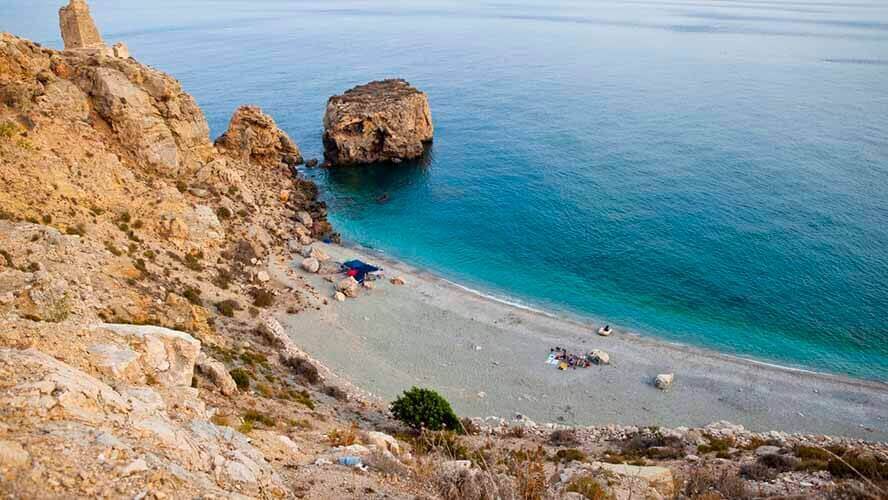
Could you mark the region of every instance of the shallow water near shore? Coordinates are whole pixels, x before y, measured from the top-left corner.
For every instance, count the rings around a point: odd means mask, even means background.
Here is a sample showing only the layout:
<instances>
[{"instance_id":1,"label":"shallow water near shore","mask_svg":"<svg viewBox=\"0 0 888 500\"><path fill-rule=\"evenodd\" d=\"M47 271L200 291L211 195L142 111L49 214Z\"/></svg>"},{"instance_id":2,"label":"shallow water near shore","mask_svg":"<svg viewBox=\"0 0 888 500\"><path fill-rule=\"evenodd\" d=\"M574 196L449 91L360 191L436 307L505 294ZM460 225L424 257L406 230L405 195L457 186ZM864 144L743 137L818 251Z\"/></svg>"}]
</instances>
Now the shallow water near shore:
<instances>
[{"instance_id":1,"label":"shallow water near shore","mask_svg":"<svg viewBox=\"0 0 888 500\"><path fill-rule=\"evenodd\" d=\"M436 127L436 141L425 160L405 166L306 172L320 183L337 229L348 239L434 271L458 283L547 310L606 321L618 327L759 360L888 382L888 6L884 2L762 1L565 2L555 6L530 2L307 2L216 0L141 3L95 0L90 3L106 41L125 40L136 58L177 76L203 107L215 135L221 133L237 104L258 103L297 141L307 158L321 156L321 116L328 96L373 79L402 76L429 94ZM60 2L11 0L0 7L0 28L59 48L56 14Z\"/></svg>"}]
</instances>

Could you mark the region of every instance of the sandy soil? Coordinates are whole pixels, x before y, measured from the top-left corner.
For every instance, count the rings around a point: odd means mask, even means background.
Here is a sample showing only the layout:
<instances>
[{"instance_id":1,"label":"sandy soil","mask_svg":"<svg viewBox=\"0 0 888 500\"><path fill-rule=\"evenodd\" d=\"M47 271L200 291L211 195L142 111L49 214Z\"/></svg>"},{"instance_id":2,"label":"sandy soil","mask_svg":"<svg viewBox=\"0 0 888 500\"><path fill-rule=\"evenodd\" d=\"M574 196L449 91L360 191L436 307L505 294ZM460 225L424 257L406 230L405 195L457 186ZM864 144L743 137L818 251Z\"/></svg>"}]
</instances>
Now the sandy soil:
<instances>
[{"instance_id":1,"label":"sandy soil","mask_svg":"<svg viewBox=\"0 0 888 500\"><path fill-rule=\"evenodd\" d=\"M300 346L356 385L388 401L412 385L432 387L446 396L460 415L510 417L520 412L539 422L556 422L579 425L606 424L680 426L697 426L725 419L757 431L771 430L838 435L888 441L888 385L773 367L618 331L606 339L595 334L593 326L515 307L474 293L401 263L389 261L361 250L332 245L320 246L338 262L358 257L386 268L386 277L403 276L408 284L397 287L385 279L373 290L361 289L361 297L340 303L332 299L318 309L279 318ZM543 363L551 347L562 346L576 353L600 348L610 353L611 365L564 371ZM334 285L317 275L296 271L325 296L332 297ZM664 393L651 384L658 373L675 372L675 387ZM284 266L273 270L276 279L289 280Z\"/></svg>"}]
</instances>

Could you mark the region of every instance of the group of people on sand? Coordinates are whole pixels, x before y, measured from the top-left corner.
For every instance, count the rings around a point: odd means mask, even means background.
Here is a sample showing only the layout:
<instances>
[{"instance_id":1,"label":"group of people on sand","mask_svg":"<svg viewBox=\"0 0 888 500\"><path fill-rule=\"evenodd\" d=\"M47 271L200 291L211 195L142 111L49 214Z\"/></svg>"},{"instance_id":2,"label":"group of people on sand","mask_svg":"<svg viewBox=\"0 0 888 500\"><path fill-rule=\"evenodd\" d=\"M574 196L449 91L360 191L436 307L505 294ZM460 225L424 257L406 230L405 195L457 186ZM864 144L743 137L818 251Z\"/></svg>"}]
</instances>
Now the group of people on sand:
<instances>
[{"instance_id":1,"label":"group of people on sand","mask_svg":"<svg viewBox=\"0 0 888 500\"><path fill-rule=\"evenodd\" d=\"M569 368L575 369L578 368L589 368L593 363L591 356L587 354L573 354L560 347L555 347L550 349L549 360L549 364L556 364L560 370L565 370Z\"/></svg>"}]
</instances>

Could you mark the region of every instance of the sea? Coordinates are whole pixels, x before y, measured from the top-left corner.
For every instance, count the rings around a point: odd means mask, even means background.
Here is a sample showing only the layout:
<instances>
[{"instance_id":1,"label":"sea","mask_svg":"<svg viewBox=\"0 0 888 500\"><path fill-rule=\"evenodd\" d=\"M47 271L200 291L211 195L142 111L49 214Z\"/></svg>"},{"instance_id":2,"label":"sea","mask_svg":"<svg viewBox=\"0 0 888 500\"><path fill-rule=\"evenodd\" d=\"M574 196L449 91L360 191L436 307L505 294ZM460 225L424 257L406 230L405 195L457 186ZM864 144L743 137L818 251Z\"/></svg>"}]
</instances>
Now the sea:
<instances>
[{"instance_id":1,"label":"sea","mask_svg":"<svg viewBox=\"0 0 888 500\"><path fill-rule=\"evenodd\" d=\"M402 77L430 96L436 138L423 160L397 165L303 171L319 184L333 223L346 241L371 248L481 292L555 313L584 319L591 330L606 322L616 329L776 364L888 383L888 3L883 0L490 0L486 1L294 0L91 0L91 9L106 42L125 41L136 59L174 75L203 108L215 136L221 134L238 104L260 104L298 144L306 158L322 158L322 119L328 97L370 80ZM57 12L64 0L0 0L0 29L60 49Z\"/></svg>"}]
</instances>

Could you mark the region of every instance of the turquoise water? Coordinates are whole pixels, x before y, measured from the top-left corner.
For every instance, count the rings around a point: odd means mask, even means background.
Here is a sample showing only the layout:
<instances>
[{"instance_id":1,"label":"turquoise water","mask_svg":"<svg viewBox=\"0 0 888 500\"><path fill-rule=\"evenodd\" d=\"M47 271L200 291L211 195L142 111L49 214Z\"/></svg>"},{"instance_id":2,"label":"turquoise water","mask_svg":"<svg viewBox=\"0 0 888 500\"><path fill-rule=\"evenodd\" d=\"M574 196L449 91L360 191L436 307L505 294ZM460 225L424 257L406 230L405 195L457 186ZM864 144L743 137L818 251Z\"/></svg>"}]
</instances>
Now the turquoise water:
<instances>
[{"instance_id":1,"label":"turquoise water","mask_svg":"<svg viewBox=\"0 0 888 500\"><path fill-rule=\"evenodd\" d=\"M888 382L888 4L882 1L772 0L538 2L314 2L207 0L186 3L93 1L93 11L107 40L125 40L136 58L176 75L204 108L215 135L221 132L238 103L263 105L311 158L321 155L321 119L327 97L370 79L402 76L429 94L436 127L435 144L425 160L409 166L310 172L320 182L337 228L349 239L435 271L460 282L550 309L586 316L667 339L778 363ZM58 48L55 1L5 0L0 8L0 27ZM389 193L389 203L375 202L382 193Z\"/></svg>"}]
</instances>

